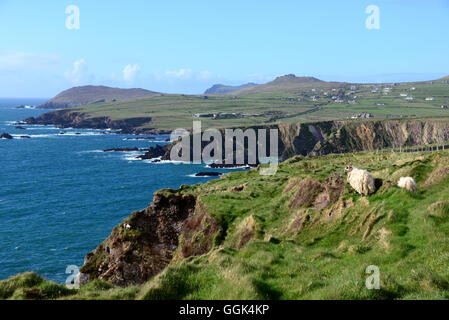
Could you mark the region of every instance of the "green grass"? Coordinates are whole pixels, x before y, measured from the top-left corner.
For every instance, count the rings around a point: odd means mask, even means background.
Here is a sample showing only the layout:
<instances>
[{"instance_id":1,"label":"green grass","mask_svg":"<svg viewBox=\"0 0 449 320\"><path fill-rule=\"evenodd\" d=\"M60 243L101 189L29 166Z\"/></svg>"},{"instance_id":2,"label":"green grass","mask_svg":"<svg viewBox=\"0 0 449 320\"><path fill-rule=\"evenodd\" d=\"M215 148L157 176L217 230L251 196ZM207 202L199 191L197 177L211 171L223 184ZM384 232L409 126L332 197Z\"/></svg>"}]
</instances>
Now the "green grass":
<instances>
[{"instance_id":1,"label":"green grass","mask_svg":"<svg viewBox=\"0 0 449 320\"><path fill-rule=\"evenodd\" d=\"M356 104L335 104L330 97L339 91L332 92L332 87L342 91L343 95L350 92L350 84L322 83L302 85L279 85L253 88L226 95L209 95L207 100L203 95L166 95L111 103L95 104L73 109L73 111L86 113L91 117L109 117L114 120L138 117L152 117L151 123L145 124L144 128L152 128L170 130L177 128L191 128L193 120L199 120L191 115L195 113L228 113L239 112L259 114L269 111L281 111L282 115L274 118L269 115L245 117L234 119L221 119L201 118L203 128L243 127L262 124L304 122L345 119L359 113L371 113L376 119L383 119L393 115L411 118L444 117L449 118L449 110L442 110L441 105L449 105L449 85L436 82L405 83L395 86L383 84L363 85L358 85L358 89L351 95L345 97L346 101L357 95ZM401 95L402 92L414 97L415 101L406 101ZM386 96L382 94L383 87L392 87L391 91ZM319 105L322 110L306 113ZM316 95L321 97L318 101L313 101L311 97ZM435 101L425 101L425 97L434 97ZM374 93L370 92L378 86L380 91ZM375 104L381 102L386 104L383 107ZM292 102L284 98L293 98ZM326 91L328 96L323 96ZM409 90L414 87L414 91Z\"/></svg>"},{"instance_id":2,"label":"green grass","mask_svg":"<svg viewBox=\"0 0 449 320\"><path fill-rule=\"evenodd\" d=\"M209 183L210 186L225 188L249 180L252 187L240 194L214 194L202 197L211 215L219 219L224 219L232 231L244 216L255 215L259 224L260 234L273 236L280 241L264 241L264 236L259 236L241 250L235 250L225 242L212 253L186 261L183 265L173 267L152 281L143 297L153 298L153 291L169 285L178 272L184 275L183 281L196 290L180 291L175 297L179 299L232 298L267 299L413 299L440 299L449 297L449 272L446 267L449 258L445 252L449 249L447 203L435 209L433 215L429 215L428 206L447 198L449 192L448 179L427 188L423 186L434 168L436 157L441 157L447 162L449 154L445 152L430 154L397 154L329 156L318 158L310 158L284 165L274 178L257 177L257 173L244 173L232 174L230 179L220 180ZM392 185L369 197L367 208L361 197L353 193L349 187L343 198L354 199L354 205L346 210L340 218L328 221L320 221L303 229L297 236L293 236L284 230L292 214L285 205L290 196L281 193L288 178L309 175L321 179L342 168L344 164L350 162L369 169L386 182L397 180L395 172L407 170L423 185L417 194L411 194ZM365 288L365 268L370 265L378 265L381 273L381 290L369 290ZM380 217L367 238L362 240L366 225L360 230L355 230L370 211ZM312 217L323 218L323 212L311 210ZM228 230L228 241L233 232ZM189 267L193 268L190 273L185 270ZM393 169L400 164L400 170Z\"/></svg>"},{"instance_id":3,"label":"green grass","mask_svg":"<svg viewBox=\"0 0 449 320\"><path fill-rule=\"evenodd\" d=\"M174 261L166 270L140 287L119 288L101 281L95 281L79 290L69 291L62 286L48 282L33 274L20 275L0 283L0 297L4 299L38 298L43 299L349 299L449 299L449 201L449 176L440 173L449 163L449 151L428 153L362 153L313 157L294 157L281 164L275 176L262 176L255 170L228 174L220 179L192 186L184 186L180 192L198 195L208 214L216 220L222 231L211 251L203 255ZM383 186L373 195L365 197L356 194L347 183L337 203L320 211L311 207L290 208L291 199L297 194L298 182L307 177L322 182L332 174L343 174L344 166L349 163L368 170L376 177L383 180ZM365 286L366 268L372 264L380 268L381 290L368 290ZM419 191L413 194L395 186L397 179L412 175L418 183ZM235 245L250 223L257 230L250 241L240 249ZM299 214L310 216L299 229L290 227ZM247 183L247 187L239 192L230 189Z\"/></svg>"}]
</instances>

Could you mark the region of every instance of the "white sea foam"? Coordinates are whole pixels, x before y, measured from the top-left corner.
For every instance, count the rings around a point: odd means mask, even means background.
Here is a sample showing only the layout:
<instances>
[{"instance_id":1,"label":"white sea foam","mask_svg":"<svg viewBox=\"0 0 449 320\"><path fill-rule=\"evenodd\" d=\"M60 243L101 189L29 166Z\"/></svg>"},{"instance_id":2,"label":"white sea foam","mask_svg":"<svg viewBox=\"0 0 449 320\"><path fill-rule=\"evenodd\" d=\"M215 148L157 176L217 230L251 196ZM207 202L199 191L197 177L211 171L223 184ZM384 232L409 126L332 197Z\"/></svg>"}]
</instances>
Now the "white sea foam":
<instances>
[{"instance_id":1,"label":"white sea foam","mask_svg":"<svg viewBox=\"0 0 449 320\"><path fill-rule=\"evenodd\" d=\"M28 135L32 138L53 138L59 135L55 134L35 134L33 135Z\"/></svg>"},{"instance_id":2,"label":"white sea foam","mask_svg":"<svg viewBox=\"0 0 449 320\"><path fill-rule=\"evenodd\" d=\"M26 126L22 125L22 127L26 128L26 130L60 130L62 129L52 126Z\"/></svg>"},{"instance_id":3,"label":"white sea foam","mask_svg":"<svg viewBox=\"0 0 449 320\"><path fill-rule=\"evenodd\" d=\"M64 132L64 134L59 134L57 135L64 136L95 136L102 135L101 133L95 132Z\"/></svg>"},{"instance_id":4,"label":"white sea foam","mask_svg":"<svg viewBox=\"0 0 449 320\"><path fill-rule=\"evenodd\" d=\"M218 168L214 168L212 169L228 170L245 169L247 169L251 167L249 166L236 166L232 167L228 167ZM211 166L210 165L206 165L205 168L211 168Z\"/></svg>"},{"instance_id":5,"label":"white sea foam","mask_svg":"<svg viewBox=\"0 0 449 320\"><path fill-rule=\"evenodd\" d=\"M201 178L207 178L207 176L196 176L196 174L189 174L191 175L186 175L186 177Z\"/></svg>"},{"instance_id":6,"label":"white sea foam","mask_svg":"<svg viewBox=\"0 0 449 320\"><path fill-rule=\"evenodd\" d=\"M182 164L192 164L189 162L177 161L165 160L160 160L160 157L158 158L151 159L145 160L143 160L143 162L148 163L160 165L165 164L173 164L177 165ZM156 162L152 162L155 160L159 160L161 161Z\"/></svg>"},{"instance_id":7,"label":"white sea foam","mask_svg":"<svg viewBox=\"0 0 449 320\"><path fill-rule=\"evenodd\" d=\"M128 151L130 152L125 152L123 156L122 155L123 160L130 161L140 161L139 157L138 159L137 157L144 154L144 153L137 151Z\"/></svg>"}]
</instances>

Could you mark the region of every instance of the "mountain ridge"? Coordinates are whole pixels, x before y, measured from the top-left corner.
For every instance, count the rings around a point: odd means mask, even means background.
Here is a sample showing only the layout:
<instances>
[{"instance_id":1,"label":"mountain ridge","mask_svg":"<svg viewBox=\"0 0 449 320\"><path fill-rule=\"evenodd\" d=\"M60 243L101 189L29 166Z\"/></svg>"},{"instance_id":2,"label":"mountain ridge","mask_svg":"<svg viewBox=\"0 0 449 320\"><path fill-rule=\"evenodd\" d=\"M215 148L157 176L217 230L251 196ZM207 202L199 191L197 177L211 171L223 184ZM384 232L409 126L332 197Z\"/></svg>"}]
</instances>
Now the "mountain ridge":
<instances>
[{"instance_id":1,"label":"mountain ridge","mask_svg":"<svg viewBox=\"0 0 449 320\"><path fill-rule=\"evenodd\" d=\"M219 84L215 84L204 92L204 94L221 94L233 92L243 89L257 86L260 85L252 82L248 82L248 83L240 85L235 86L229 85Z\"/></svg>"},{"instance_id":2,"label":"mountain ridge","mask_svg":"<svg viewBox=\"0 0 449 320\"><path fill-rule=\"evenodd\" d=\"M123 101L125 100L152 97L160 94L161 93L139 88L132 88L128 89L116 88L105 86L100 86L89 85L85 86L79 86L68 89L61 92L51 99L37 107L40 109L54 109L71 108L91 104L107 102Z\"/></svg>"}]
</instances>

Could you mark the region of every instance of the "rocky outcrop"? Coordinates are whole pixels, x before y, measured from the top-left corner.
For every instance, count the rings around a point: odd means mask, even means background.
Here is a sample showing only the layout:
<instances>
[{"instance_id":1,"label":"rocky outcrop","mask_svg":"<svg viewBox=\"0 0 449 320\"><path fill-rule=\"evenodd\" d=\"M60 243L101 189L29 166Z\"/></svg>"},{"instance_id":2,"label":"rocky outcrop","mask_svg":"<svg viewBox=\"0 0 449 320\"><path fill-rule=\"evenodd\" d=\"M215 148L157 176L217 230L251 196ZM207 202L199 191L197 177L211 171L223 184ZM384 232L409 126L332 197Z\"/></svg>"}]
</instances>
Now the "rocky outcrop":
<instances>
[{"instance_id":1,"label":"rocky outcrop","mask_svg":"<svg viewBox=\"0 0 449 320\"><path fill-rule=\"evenodd\" d=\"M103 150L103 152L125 152L140 151L140 149L136 147L132 148L112 148Z\"/></svg>"},{"instance_id":2,"label":"rocky outcrop","mask_svg":"<svg viewBox=\"0 0 449 320\"><path fill-rule=\"evenodd\" d=\"M299 123L281 124L251 127L251 129L278 129L278 155L279 161L283 161L295 155L324 155L332 153L343 153L363 151L371 151L379 149L408 147L431 144L442 144L449 140L449 122L421 120L381 120L377 121L327 121L311 123ZM211 164L210 168L227 168L236 167L236 160L234 163ZM259 162L251 163L248 159L249 152L245 144L244 166L257 166ZM161 159L170 160L171 145L167 145L165 154ZM266 151L270 150L270 141L266 140ZM202 141L202 148L206 147L209 143ZM223 140L222 151L225 152L225 145ZM193 159L192 152L189 159ZM224 153L220 159L225 158Z\"/></svg>"},{"instance_id":3,"label":"rocky outcrop","mask_svg":"<svg viewBox=\"0 0 449 320\"><path fill-rule=\"evenodd\" d=\"M278 124L280 138L279 145L279 156L282 161L294 155L324 155L332 153L343 153L363 151L370 151L388 148L397 148L431 144L442 144L449 140L449 122L424 120L381 120L377 121L332 121L302 124Z\"/></svg>"},{"instance_id":4,"label":"rocky outcrop","mask_svg":"<svg viewBox=\"0 0 449 320\"><path fill-rule=\"evenodd\" d=\"M204 254L210 251L213 247L216 236L219 234L220 228L216 220L209 215L204 205L198 200L194 214L187 218L183 223L179 240L179 247L175 258L181 259Z\"/></svg>"},{"instance_id":5,"label":"rocky outcrop","mask_svg":"<svg viewBox=\"0 0 449 320\"><path fill-rule=\"evenodd\" d=\"M137 157L139 159L144 160L148 160L158 158L163 156L166 155L167 151L167 147L165 146L156 145L155 147L150 147L145 154Z\"/></svg>"},{"instance_id":6,"label":"rocky outcrop","mask_svg":"<svg viewBox=\"0 0 449 320\"><path fill-rule=\"evenodd\" d=\"M195 174L196 177L215 177L220 176L223 174L219 172L200 172Z\"/></svg>"},{"instance_id":7,"label":"rocky outcrop","mask_svg":"<svg viewBox=\"0 0 449 320\"><path fill-rule=\"evenodd\" d=\"M11 134L6 133L4 133L0 135L0 139L5 139L10 140L14 138L10 135Z\"/></svg>"},{"instance_id":8,"label":"rocky outcrop","mask_svg":"<svg viewBox=\"0 0 449 320\"><path fill-rule=\"evenodd\" d=\"M413 120L386 120L382 121L369 121L363 122L335 121L329 131L323 130L326 134L325 138L317 144L311 152L314 155L322 155L330 153L340 153L351 152L389 148L396 148L432 144L441 144L446 142L449 138L449 123L441 121Z\"/></svg>"},{"instance_id":9,"label":"rocky outcrop","mask_svg":"<svg viewBox=\"0 0 449 320\"><path fill-rule=\"evenodd\" d=\"M98 117L90 118L86 113L71 112L68 110L59 110L47 113L46 113L36 118L32 117L24 120L24 123L32 125L51 125L58 126L62 128L69 128L67 127L90 129L88 128L99 129L108 129L121 130L121 133L136 133L145 132L148 130L140 129L138 128L144 125L151 122L152 118L150 117L130 118L117 120L113 120L107 117Z\"/></svg>"},{"instance_id":10,"label":"rocky outcrop","mask_svg":"<svg viewBox=\"0 0 449 320\"><path fill-rule=\"evenodd\" d=\"M91 253L87 254L84 264L80 270L82 279L90 280L97 279L102 279L120 286L124 286L141 284L161 271L169 264L178 246L178 240L186 220L194 214L196 203L196 197L191 195L184 195L174 190L166 189L155 194L152 204L146 209L135 212L118 226L113 229L111 235Z\"/></svg>"},{"instance_id":11,"label":"rocky outcrop","mask_svg":"<svg viewBox=\"0 0 449 320\"><path fill-rule=\"evenodd\" d=\"M179 190L166 189L156 192L150 206L143 210L135 212L112 230L110 236L93 251L87 254L79 275L80 283L83 285L95 279L105 280L119 286L139 285L161 272L165 268L174 260L207 253L214 245L216 236L220 233L220 227L216 220L208 214L206 208L196 195L182 193L182 186Z\"/></svg>"},{"instance_id":12,"label":"rocky outcrop","mask_svg":"<svg viewBox=\"0 0 449 320\"><path fill-rule=\"evenodd\" d=\"M345 183L342 177L335 173L321 183L317 180L308 177L298 182L294 182L294 185L290 188L296 188L296 192L292 198L289 205L290 209L295 209L302 207L313 208L319 210L326 208L335 203L340 197L343 191Z\"/></svg>"}]
</instances>

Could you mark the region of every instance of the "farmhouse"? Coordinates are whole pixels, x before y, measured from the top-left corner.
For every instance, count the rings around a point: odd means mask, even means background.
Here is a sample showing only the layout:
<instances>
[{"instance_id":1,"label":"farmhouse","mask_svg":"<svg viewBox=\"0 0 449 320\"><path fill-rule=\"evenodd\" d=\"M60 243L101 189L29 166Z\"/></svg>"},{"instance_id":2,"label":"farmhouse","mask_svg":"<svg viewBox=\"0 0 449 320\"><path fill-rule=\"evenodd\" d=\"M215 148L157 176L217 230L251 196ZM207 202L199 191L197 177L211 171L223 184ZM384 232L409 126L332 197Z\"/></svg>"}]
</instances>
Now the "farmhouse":
<instances>
[{"instance_id":1,"label":"farmhouse","mask_svg":"<svg viewBox=\"0 0 449 320\"><path fill-rule=\"evenodd\" d=\"M213 117L216 115L212 114L208 114L194 113L196 114L191 115L196 118L200 118L202 117L204 118L209 117Z\"/></svg>"},{"instance_id":2,"label":"farmhouse","mask_svg":"<svg viewBox=\"0 0 449 320\"><path fill-rule=\"evenodd\" d=\"M369 118L373 118L373 115L370 113L360 113L362 114L357 114L352 116L351 119L360 119Z\"/></svg>"}]
</instances>

